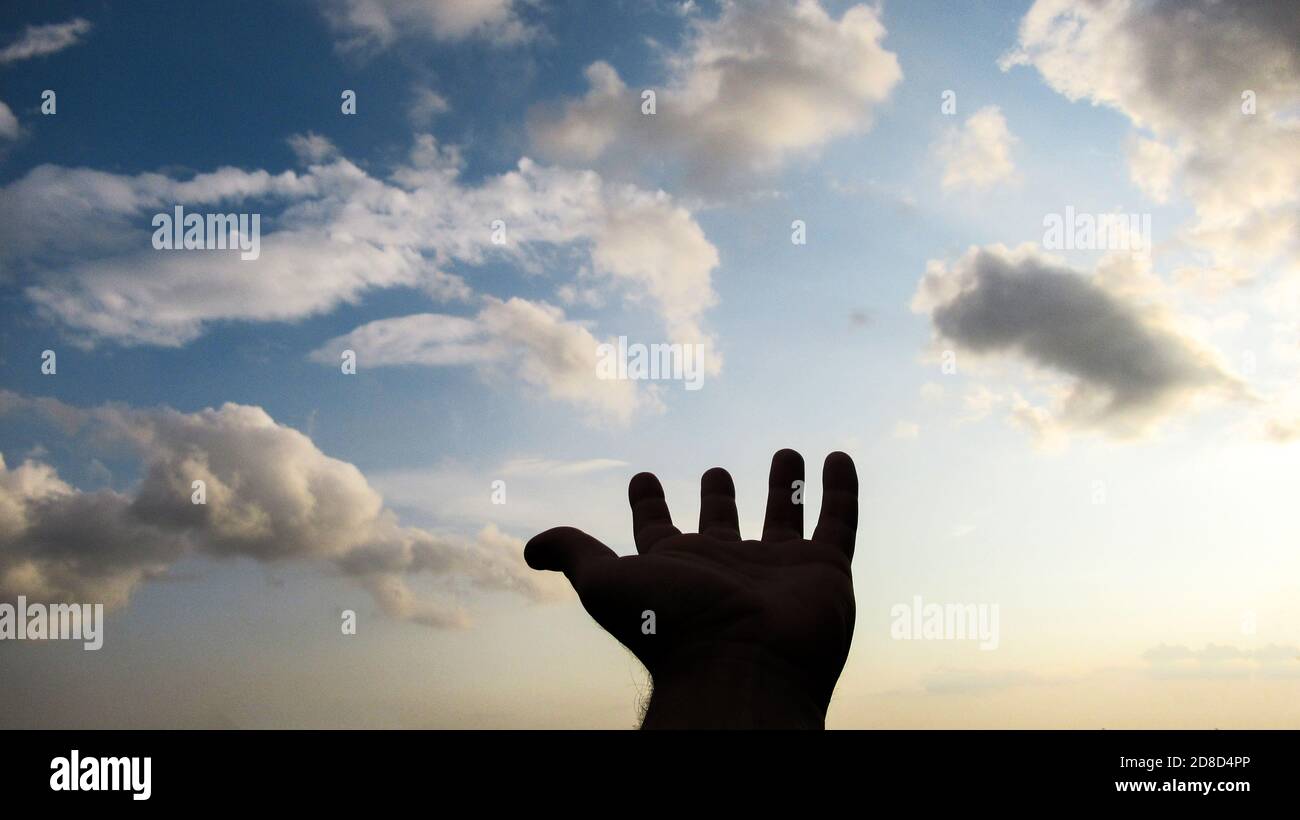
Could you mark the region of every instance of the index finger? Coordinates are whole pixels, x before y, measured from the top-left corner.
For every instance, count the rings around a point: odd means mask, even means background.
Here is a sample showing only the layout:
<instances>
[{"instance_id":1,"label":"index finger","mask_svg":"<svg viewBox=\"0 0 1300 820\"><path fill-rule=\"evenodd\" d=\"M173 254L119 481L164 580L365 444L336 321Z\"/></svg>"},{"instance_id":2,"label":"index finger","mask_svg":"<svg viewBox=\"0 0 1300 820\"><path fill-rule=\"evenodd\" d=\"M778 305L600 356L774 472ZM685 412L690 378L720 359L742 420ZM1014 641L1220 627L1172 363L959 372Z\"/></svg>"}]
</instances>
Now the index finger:
<instances>
[{"instance_id":1,"label":"index finger","mask_svg":"<svg viewBox=\"0 0 1300 820\"><path fill-rule=\"evenodd\" d=\"M673 525L662 487L656 476L652 473L642 472L634 476L629 483L629 500L632 512L634 540L639 553L648 552L656 543L666 538L680 534L680 530Z\"/></svg>"}]
</instances>

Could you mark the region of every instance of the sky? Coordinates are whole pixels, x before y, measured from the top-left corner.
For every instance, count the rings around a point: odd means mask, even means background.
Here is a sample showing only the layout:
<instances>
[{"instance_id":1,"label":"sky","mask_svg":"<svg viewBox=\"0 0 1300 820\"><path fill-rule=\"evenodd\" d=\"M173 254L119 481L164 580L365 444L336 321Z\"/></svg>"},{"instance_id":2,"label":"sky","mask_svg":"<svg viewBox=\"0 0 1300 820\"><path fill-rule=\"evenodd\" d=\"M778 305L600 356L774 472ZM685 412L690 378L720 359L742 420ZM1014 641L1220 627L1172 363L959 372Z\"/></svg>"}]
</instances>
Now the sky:
<instances>
[{"instance_id":1,"label":"sky","mask_svg":"<svg viewBox=\"0 0 1300 820\"><path fill-rule=\"evenodd\" d=\"M678 525L697 518L699 474L722 465L736 478L742 533L758 536L771 453L793 446L813 465L837 448L853 455L861 481L855 642L826 721L829 727L1300 728L1300 522L1295 512L1300 403L1300 15L1286 2L667 2L558 3L545 0L291 0L240 4L6 2L0 15L0 597L106 604L105 646L0 640L2 727L634 727L648 684L643 668L588 617L561 577L527 569L521 547L535 532L564 523L632 553L626 481L642 469L659 475ZM259 252L157 249L153 219L180 206L187 213L259 214ZM702 383L598 378L595 351L617 341L703 346ZM996 649L965 638L900 640L895 612L922 603L998 608ZM1081 220L1114 213L1139 228L1124 245L1078 232ZM356 635L339 628L345 609L356 613Z\"/></svg>"}]
</instances>

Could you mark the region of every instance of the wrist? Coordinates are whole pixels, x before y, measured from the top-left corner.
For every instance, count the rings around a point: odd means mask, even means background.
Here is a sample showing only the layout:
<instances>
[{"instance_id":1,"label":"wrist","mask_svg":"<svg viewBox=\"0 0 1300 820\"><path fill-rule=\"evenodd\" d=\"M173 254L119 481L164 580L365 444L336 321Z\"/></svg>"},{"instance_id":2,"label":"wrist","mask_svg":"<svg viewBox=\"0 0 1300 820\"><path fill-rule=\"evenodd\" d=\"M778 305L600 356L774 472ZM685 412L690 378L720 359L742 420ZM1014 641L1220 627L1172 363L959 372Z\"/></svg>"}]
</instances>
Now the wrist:
<instances>
[{"instance_id":1,"label":"wrist","mask_svg":"<svg viewBox=\"0 0 1300 820\"><path fill-rule=\"evenodd\" d=\"M823 729L830 692L819 693L805 673L761 648L747 645L713 645L688 653L678 653L669 661L657 664L652 673L652 692L641 729Z\"/></svg>"}]
</instances>

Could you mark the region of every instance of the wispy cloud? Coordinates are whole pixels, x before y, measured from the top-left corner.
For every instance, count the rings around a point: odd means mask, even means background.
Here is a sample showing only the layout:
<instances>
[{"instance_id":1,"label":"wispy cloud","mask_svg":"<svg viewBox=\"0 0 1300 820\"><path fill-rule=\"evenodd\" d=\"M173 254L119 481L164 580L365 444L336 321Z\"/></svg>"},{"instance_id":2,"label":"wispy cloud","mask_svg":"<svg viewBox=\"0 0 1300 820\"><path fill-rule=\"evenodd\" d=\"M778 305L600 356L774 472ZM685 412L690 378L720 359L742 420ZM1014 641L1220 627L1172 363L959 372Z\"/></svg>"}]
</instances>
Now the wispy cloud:
<instances>
[{"instance_id":1,"label":"wispy cloud","mask_svg":"<svg viewBox=\"0 0 1300 820\"><path fill-rule=\"evenodd\" d=\"M17 40L0 49L0 65L47 55L53 54L75 45L91 30L93 24L82 18L75 18L66 22L51 24L27 26Z\"/></svg>"},{"instance_id":2,"label":"wispy cloud","mask_svg":"<svg viewBox=\"0 0 1300 820\"><path fill-rule=\"evenodd\" d=\"M1194 649L1182 644L1161 644L1144 652L1141 657L1148 665L1148 672L1157 677L1194 678L1300 677L1300 648L1289 645L1271 644L1261 647L1243 648L1235 646L1211 643L1200 649Z\"/></svg>"},{"instance_id":3,"label":"wispy cloud","mask_svg":"<svg viewBox=\"0 0 1300 820\"><path fill-rule=\"evenodd\" d=\"M599 341L582 325L566 320L560 308L515 297L507 301L487 297L484 306L473 319L429 313L372 321L328 342L310 355L313 360L338 367L344 350L356 353L358 367L421 366L470 366L486 377L505 376L542 390L549 397L587 409L595 423L626 423L638 409L660 407L654 395L630 380L604 380L597 378L596 354Z\"/></svg>"},{"instance_id":4,"label":"wispy cloud","mask_svg":"<svg viewBox=\"0 0 1300 820\"><path fill-rule=\"evenodd\" d=\"M327 20L344 37L340 44L346 49L385 47L404 37L421 37L442 42L455 42L476 38L500 45L520 43L534 37L537 31L519 16L519 4L512 0L324 0L322 8Z\"/></svg>"}]
</instances>

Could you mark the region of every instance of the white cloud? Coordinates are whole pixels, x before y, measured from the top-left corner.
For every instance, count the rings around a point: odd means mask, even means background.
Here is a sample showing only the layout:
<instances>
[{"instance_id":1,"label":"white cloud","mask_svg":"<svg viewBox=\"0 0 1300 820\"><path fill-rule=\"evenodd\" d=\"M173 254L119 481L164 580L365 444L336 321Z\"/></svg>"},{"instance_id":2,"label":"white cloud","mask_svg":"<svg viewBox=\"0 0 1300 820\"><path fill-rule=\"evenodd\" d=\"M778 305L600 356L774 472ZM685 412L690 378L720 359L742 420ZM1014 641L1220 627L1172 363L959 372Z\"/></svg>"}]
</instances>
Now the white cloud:
<instances>
[{"instance_id":1,"label":"white cloud","mask_svg":"<svg viewBox=\"0 0 1300 820\"><path fill-rule=\"evenodd\" d=\"M443 300L468 300L473 291L453 269L504 259L531 273L554 260L546 249L568 249L587 259L564 273L648 303L677 342L707 341L700 317L716 300L710 279L718 254L689 213L665 194L604 182L595 172L548 168L521 158L516 170L487 178L474 187L460 182L460 152L419 136L408 161L383 181L339 156L325 138L307 134L290 142L309 165L305 171L276 173L225 168L183 180L152 172L131 176L45 165L0 189L0 276L29 281L24 292L45 314L78 333L85 344L107 339L126 344L181 345L199 336L214 320L287 321L326 312L378 288L415 287ZM260 259L244 262L237 253L156 251L150 244L149 216L180 203L189 211L283 209L274 219L264 218ZM504 244L493 243L492 222L504 222Z\"/></svg>"},{"instance_id":2,"label":"white cloud","mask_svg":"<svg viewBox=\"0 0 1300 820\"><path fill-rule=\"evenodd\" d=\"M1164 203L1168 200L1180 162L1178 155L1172 147L1156 140L1138 137L1130 140L1127 153L1130 177L1139 188L1155 202Z\"/></svg>"},{"instance_id":3,"label":"white cloud","mask_svg":"<svg viewBox=\"0 0 1300 820\"><path fill-rule=\"evenodd\" d=\"M599 458L572 460L562 460L531 457L520 457L508 461L501 466L501 474L508 476L578 476L612 469L628 467L628 463L619 459Z\"/></svg>"},{"instance_id":4,"label":"white cloud","mask_svg":"<svg viewBox=\"0 0 1300 820\"><path fill-rule=\"evenodd\" d=\"M740 184L748 174L772 170L796 154L811 152L833 139L869 129L875 108L885 100L902 76L896 56L881 45L885 32L878 10L864 5L853 6L835 20L814 0L725 3L718 19L689 18L691 28L681 49L666 56L668 75L657 87L656 114L641 114L641 88L628 88L610 64L596 61L585 70L589 89L583 98L534 110L529 126L535 144L547 156L584 165L604 159L609 164L681 163L683 184L710 187Z\"/></svg>"},{"instance_id":5,"label":"white cloud","mask_svg":"<svg viewBox=\"0 0 1300 820\"><path fill-rule=\"evenodd\" d=\"M264 171L249 172L226 167L181 181L155 172L128 176L82 168L41 165L0 189L0 278L41 278L42 272L60 272L87 258L103 259L150 247L149 217L159 209L183 202L186 206L227 205L254 197L266 199L314 196L316 180L289 172L274 176Z\"/></svg>"},{"instance_id":6,"label":"white cloud","mask_svg":"<svg viewBox=\"0 0 1300 820\"><path fill-rule=\"evenodd\" d=\"M964 188L981 189L1015 177L1015 166L1011 154L1012 146L1018 141L1008 128L999 106L985 106L970 116L960 129L952 128L936 147L937 154L944 164L942 184L945 189L957 189Z\"/></svg>"},{"instance_id":7,"label":"white cloud","mask_svg":"<svg viewBox=\"0 0 1300 820\"><path fill-rule=\"evenodd\" d=\"M0 50L0 65L40 56L52 54L77 44L92 28L91 23L80 17L61 23L26 27L22 35L12 43Z\"/></svg>"},{"instance_id":8,"label":"white cloud","mask_svg":"<svg viewBox=\"0 0 1300 820\"><path fill-rule=\"evenodd\" d=\"M930 317L937 342L975 357L1009 358L1071 379L1053 389L1054 407L1037 407L1015 394L1012 419L1044 438L1051 430L1092 429L1123 439L1144 434L1203 394L1245 399L1249 394L1242 382L1228 371L1215 352L1190 334L1184 323L1149 290L1132 284L1135 274L1123 278L1105 263L1089 276L1078 274L1027 245L1012 251L998 244L971 250L951 266L932 259L913 299L913 309ZM970 397L971 411L985 412L1000 400L988 393Z\"/></svg>"},{"instance_id":9,"label":"white cloud","mask_svg":"<svg viewBox=\"0 0 1300 820\"><path fill-rule=\"evenodd\" d=\"M595 422L626 423L638 409L659 407L655 394L639 388L635 381L599 379L596 374L598 340L583 326L565 319L561 309L517 298L504 301L488 297L482 310L473 319L430 313L373 321L326 343L311 355L311 359L337 367L343 350L354 350L359 368L408 365L439 366L471 366L488 378L504 376L542 390L548 397L586 409Z\"/></svg>"},{"instance_id":10,"label":"white cloud","mask_svg":"<svg viewBox=\"0 0 1300 820\"><path fill-rule=\"evenodd\" d=\"M514 0L325 0L323 10L329 23L346 38L341 44L346 48L388 46L401 37L421 37L444 42L453 42L476 38L500 44L517 43L528 39L536 33L518 16L518 7Z\"/></svg>"},{"instance_id":11,"label":"white cloud","mask_svg":"<svg viewBox=\"0 0 1300 820\"><path fill-rule=\"evenodd\" d=\"M80 430L96 443L129 447L140 459L143 478L130 495L110 490L83 493L61 480L51 466L30 459L12 470L0 459L0 595L24 594L37 599L125 604L136 587L186 555L241 556L261 562L314 561L330 565L369 588L385 613L431 625L448 626L463 624L467 615L455 604L451 588L459 582L539 600L552 594L522 563L522 543L489 526L473 538L403 526L355 466L323 454L304 434L277 423L260 407L229 404L192 413L111 405L85 409L0 391L0 411L55 419L74 435ZM408 577L429 576L442 591L433 599L419 599L407 586ZM206 483L206 504L192 503L194 480Z\"/></svg>"},{"instance_id":12,"label":"white cloud","mask_svg":"<svg viewBox=\"0 0 1300 820\"><path fill-rule=\"evenodd\" d=\"M674 342L698 342L709 340L698 324L700 315L715 303L716 297L709 285L710 273L719 263L718 253L689 212L661 191L652 193L630 186L620 186L611 191L602 226L596 234L592 250L592 259L597 269L633 286L634 292L641 292L658 309ZM720 360L715 354L709 358L715 367Z\"/></svg>"},{"instance_id":13,"label":"white cloud","mask_svg":"<svg viewBox=\"0 0 1300 820\"><path fill-rule=\"evenodd\" d=\"M1195 207L1195 218L1185 231L1187 240L1215 255L1211 268L1251 268L1257 275L1275 260L1290 272L1300 271L1300 53L1300 16L1291 3L1248 0L1193 0L1189 2L1038 0L1021 21L1018 48L1004 58L1001 65L1032 64L1051 87L1072 100L1086 100L1118 110L1149 135L1132 140L1128 156L1134 182L1159 202L1179 190ZM1243 112L1243 94L1254 94L1256 113Z\"/></svg>"},{"instance_id":14,"label":"white cloud","mask_svg":"<svg viewBox=\"0 0 1300 820\"><path fill-rule=\"evenodd\" d=\"M305 134L294 134L287 141L300 163L305 165L318 164L334 158L338 155L338 150L330 139L312 132Z\"/></svg>"}]
</instances>

